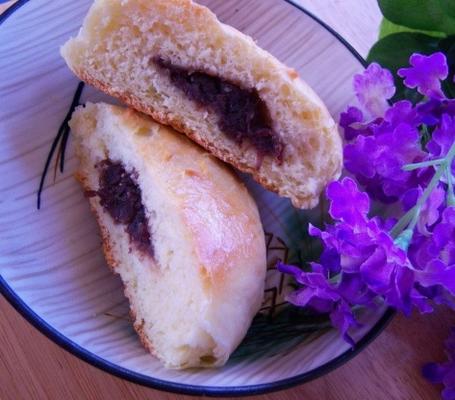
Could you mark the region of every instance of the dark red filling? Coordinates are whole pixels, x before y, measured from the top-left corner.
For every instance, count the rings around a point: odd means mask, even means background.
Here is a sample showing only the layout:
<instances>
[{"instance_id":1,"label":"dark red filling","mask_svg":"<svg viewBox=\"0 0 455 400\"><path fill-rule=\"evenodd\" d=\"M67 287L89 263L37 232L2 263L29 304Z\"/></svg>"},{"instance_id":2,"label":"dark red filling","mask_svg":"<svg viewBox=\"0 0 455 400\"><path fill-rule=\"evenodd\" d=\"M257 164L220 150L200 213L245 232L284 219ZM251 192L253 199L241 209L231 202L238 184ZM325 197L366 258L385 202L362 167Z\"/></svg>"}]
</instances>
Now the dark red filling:
<instances>
[{"instance_id":1,"label":"dark red filling","mask_svg":"<svg viewBox=\"0 0 455 400\"><path fill-rule=\"evenodd\" d=\"M260 99L258 92L254 89L244 89L235 84L200 71L190 71L172 64L162 58L158 57L153 59L154 63L168 72L171 82L178 88L184 92L186 96L197 103L214 111L218 116L218 126L223 133L241 145L245 139L256 149L261 156L272 156L281 161L283 149L283 145L271 126L270 116L266 103Z\"/></svg>"},{"instance_id":2,"label":"dark red filling","mask_svg":"<svg viewBox=\"0 0 455 400\"><path fill-rule=\"evenodd\" d=\"M125 225L125 230L129 234L130 240L139 250L152 256L154 252L148 227L148 223L141 197L141 190L135 180L134 174L128 173L120 162L116 162L106 159L96 165L100 172L99 181L99 189L94 194L99 196L102 207L106 210L116 223Z\"/></svg>"}]
</instances>

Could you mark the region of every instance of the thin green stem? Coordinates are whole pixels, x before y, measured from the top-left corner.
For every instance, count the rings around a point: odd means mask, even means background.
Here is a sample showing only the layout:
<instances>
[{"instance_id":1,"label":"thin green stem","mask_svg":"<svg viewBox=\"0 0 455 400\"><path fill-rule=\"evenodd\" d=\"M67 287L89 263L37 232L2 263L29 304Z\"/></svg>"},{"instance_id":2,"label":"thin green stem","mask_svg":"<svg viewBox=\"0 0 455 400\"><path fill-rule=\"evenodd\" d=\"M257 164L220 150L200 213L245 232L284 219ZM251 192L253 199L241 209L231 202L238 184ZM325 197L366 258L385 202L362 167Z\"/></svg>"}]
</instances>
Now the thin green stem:
<instances>
[{"instance_id":1,"label":"thin green stem","mask_svg":"<svg viewBox=\"0 0 455 400\"><path fill-rule=\"evenodd\" d=\"M408 225L413 218L415 213L416 213L416 209L413 207L404 214L397 222L391 230L390 233L392 237L392 238L396 238Z\"/></svg>"},{"instance_id":2,"label":"thin green stem","mask_svg":"<svg viewBox=\"0 0 455 400\"><path fill-rule=\"evenodd\" d=\"M453 184L453 178L451 170L451 164L447 164L446 167L446 171L448 187L447 198L447 206L455 206L455 198Z\"/></svg>"},{"instance_id":3,"label":"thin green stem","mask_svg":"<svg viewBox=\"0 0 455 400\"><path fill-rule=\"evenodd\" d=\"M394 241L395 245L405 251L407 251L411 242L413 234L413 229L407 228L399 234L397 238Z\"/></svg>"},{"instance_id":4,"label":"thin green stem","mask_svg":"<svg viewBox=\"0 0 455 400\"><path fill-rule=\"evenodd\" d=\"M442 175L445 171L447 165L451 165L451 163L455 155L455 142L454 142L448 152L444 160L439 166L436 171L433 177L415 206L413 207L420 208L425 204L432 192L438 184L440 180Z\"/></svg>"},{"instance_id":5,"label":"thin green stem","mask_svg":"<svg viewBox=\"0 0 455 400\"><path fill-rule=\"evenodd\" d=\"M430 166L436 166L441 164L445 161L444 157L443 159L438 159L432 160L416 163L407 164L402 167L403 171L411 171L417 169L424 168Z\"/></svg>"},{"instance_id":6,"label":"thin green stem","mask_svg":"<svg viewBox=\"0 0 455 400\"><path fill-rule=\"evenodd\" d=\"M412 233L419 219L421 209L428 199L433 191L439 183L442 176L447 170L448 167L451 176L450 166L455 156L455 142L454 142L446 155L442 160L428 185L414 207L413 207L404 215L400 219L391 230L392 237L395 238L401 248L406 248L412 238ZM404 230L406 231L406 235L401 235ZM451 191L453 197L453 188ZM453 183L449 183L450 186Z\"/></svg>"},{"instance_id":7,"label":"thin green stem","mask_svg":"<svg viewBox=\"0 0 455 400\"><path fill-rule=\"evenodd\" d=\"M455 156L455 141L454 141L451 146L451 147L448 152L445 158L445 161L447 165L451 166L453 160Z\"/></svg>"},{"instance_id":8,"label":"thin green stem","mask_svg":"<svg viewBox=\"0 0 455 400\"><path fill-rule=\"evenodd\" d=\"M409 230L413 231L415 227L416 226L420 216L421 208L423 207L418 207L412 219L407 228Z\"/></svg>"},{"instance_id":9,"label":"thin green stem","mask_svg":"<svg viewBox=\"0 0 455 400\"><path fill-rule=\"evenodd\" d=\"M438 185L441 178L445 170L445 165L441 164L437 169L430 182L419 199L414 208L419 209L424 205L435 188Z\"/></svg>"}]
</instances>

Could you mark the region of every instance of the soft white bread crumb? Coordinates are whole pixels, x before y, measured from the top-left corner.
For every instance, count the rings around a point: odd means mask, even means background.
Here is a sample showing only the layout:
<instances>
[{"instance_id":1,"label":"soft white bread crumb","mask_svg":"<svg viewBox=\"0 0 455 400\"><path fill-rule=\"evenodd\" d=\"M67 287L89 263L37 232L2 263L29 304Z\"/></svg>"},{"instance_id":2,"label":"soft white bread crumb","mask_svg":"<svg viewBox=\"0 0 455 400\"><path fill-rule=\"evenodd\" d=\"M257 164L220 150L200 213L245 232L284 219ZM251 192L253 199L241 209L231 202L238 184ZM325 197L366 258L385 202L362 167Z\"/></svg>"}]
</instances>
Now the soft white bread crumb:
<instances>
[{"instance_id":1,"label":"soft white bread crumb","mask_svg":"<svg viewBox=\"0 0 455 400\"><path fill-rule=\"evenodd\" d=\"M62 48L61 52L70 68L82 79L113 96L117 97L138 110L150 115L159 122L171 125L207 149L217 157L248 173L267 188L291 199L296 207L312 207L317 204L319 195L328 182L339 177L342 164L341 142L336 125L325 106L311 88L300 79L295 71L286 67L268 53L257 46L252 39L229 26L220 23L211 11L188 0L96 0L91 8L77 37L69 40ZM216 114L203 107L199 107L172 84L167 76L151 61L158 56L186 69L203 71L250 89L256 89L269 109L273 127L284 144L284 160L282 164L269 155L264 158L260 168L256 150L246 142L241 146L225 136L218 127Z\"/></svg>"},{"instance_id":2,"label":"soft white bread crumb","mask_svg":"<svg viewBox=\"0 0 455 400\"><path fill-rule=\"evenodd\" d=\"M266 266L265 240L256 205L245 187L229 168L183 136L154 122L150 118L133 111L105 104L88 104L84 107L79 107L73 115L70 125L74 134L80 165L77 175L85 190L99 190L99 172L95 165L105 159L123 163L127 172L135 172L148 219L155 254L153 258L138 251L131 244L123 226L115 223L101 205L98 196L90 198L91 209L95 212L101 229L106 259L113 270L121 276L130 302L135 327L146 347L170 368L207 367L223 365L244 336L262 301Z\"/></svg>"}]
</instances>

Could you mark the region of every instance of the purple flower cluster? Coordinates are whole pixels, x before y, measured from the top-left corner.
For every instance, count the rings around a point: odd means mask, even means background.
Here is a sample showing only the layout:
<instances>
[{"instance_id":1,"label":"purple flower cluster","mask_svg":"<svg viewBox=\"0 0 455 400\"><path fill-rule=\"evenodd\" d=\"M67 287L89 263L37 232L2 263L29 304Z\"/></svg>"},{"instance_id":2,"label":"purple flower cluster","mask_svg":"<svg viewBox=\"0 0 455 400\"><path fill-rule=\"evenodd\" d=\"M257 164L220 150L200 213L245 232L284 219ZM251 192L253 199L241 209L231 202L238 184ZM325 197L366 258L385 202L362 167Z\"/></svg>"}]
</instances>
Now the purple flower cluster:
<instances>
[{"instance_id":1,"label":"purple flower cluster","mask_svg":"<svg viewBox=\"0 0 455 400\"><path fill-rule=\"evenodd\" d=\"M408 252L408 257L414 267L418 283L418 289L421 294L439 304L444 304L455 310L455 263L455 207L446 207L443 212L438 223L433 223L429 229L426 225L420 229L424 231L417 230L411 243Z\"/></svg>"},{"instance_id":2,"label":"purple flower cluster","mask_svg":"<svg viewBox=\"0 0 455 400\"><path fill-rule=\"evenodd\" d=\"M370 202L368 194L359 191L356 183L350 178L345 178L339 182L333 182L327 187L326 195L330 202L329 213L335 222L322 230L310 225L309 233L321 239L324 246L319 262L311 262L311 271L305 271L295 266L280 263L278 267L280 271L293 275L301 287L287 297L289 302L301 307L308 306L319 312L329 313L333 325L339 329L345 339L353 345L348 329L358 324L351 308L357 306L375 307L377 299L383 299L389 305L409 315L414 305L423 313L433 310L427 300L431 299L442 302L443 297L450 298L455 292L455 264L449 267L443 262L441 257L452 257L455 253L453 245L455 208L445 209L444 222L438 225L439 235L432 234L435 242L420 250L426 254L418 269L412 264L405 251L394 244L394 240L389 233L392 221L384 221L377 217L369 219Z\"/></svg>"},{"instance_id":3,"label":"purple flower cluster","mask_svg":"<svg viewBox=\"0 0 455 400\"><path fill-rule=\"evenodd\" d=\"M442 383L445 387L442 393L442 398L445 400L455 400L455 328L452 328L451 333L445 344L446 346L446 353L448 358L447 362L442 364L430 363L425 365L422 370L423 375L432 383Z\"/></svg>"},{"instance_id":4,"label":"purple flower cluster","mask_svg":"<svg viewBox=\"0 0 455 400\"><path fill-rule=\"evenodd\" d=\"M427 98L415 105L406 100L389 105L389 101L395 92L392 75L377 64L371 64L365 72L354 79L354 89L361 107L350 106L340 117L340 124L344 129L346 143L344 149L345 167L364 188L365 192L359 190L355 181L348 177L327 186L326 195L330 202L329 213L335 222L322 229L309 225L309 234L322 240L323 250L319 261L310 263L310 270L281 263L277 267L283 272L293 275L300 287L287 298L292 304L329 314L332 323L349 343L353 344L349 330L358 324L354 311L356 307L375 307L381 301L408 315L415 307L421 312L432 312L433 303L455 307L455 100L446 98L441 88L441 80L448 76L447 60L441 52L428 56L415 54L410 58L411 67L398 70L406 86L416 89ZM368 216L370 209L370 198L386 204L395 203L393 210L398 210L400 215L388 220Z\"/></svg>"},{"instance_id":5,"label":"purple flower cluster","mask_svg":"<svg viewBox=\"0 0 455 400\"><path fill-rule=\"evenodd\" d=\"M354 88L363 111L359 108L351 106L340 117L340 124L344 130L346 144L344 149L345 167L365 187L372 198L387 203L396 202L406 195L407 191L426 186L431 174L430 168L419 170L403 170L403 165L428 161L447 154L455 135L455 100L445 98L441 88L441 79L447 78L448 68L445 56L441 53L436 53L430 56L415 54L410 58L412 67L400 69L398 73L405 78L404 84L411 88L415 88L430 99L414 106L410 101L402 100L387 108L387 102L393 94L393 81L391 73L373 62L364 73L354 78ZM426 147L422 148L422 133L431 134L432 138ZM371 97L375 94L374 107ZM371 119L366 119L365 114L369 115ZM455 172L455 161L452 166Z\"/></svg>"}]
</instances>

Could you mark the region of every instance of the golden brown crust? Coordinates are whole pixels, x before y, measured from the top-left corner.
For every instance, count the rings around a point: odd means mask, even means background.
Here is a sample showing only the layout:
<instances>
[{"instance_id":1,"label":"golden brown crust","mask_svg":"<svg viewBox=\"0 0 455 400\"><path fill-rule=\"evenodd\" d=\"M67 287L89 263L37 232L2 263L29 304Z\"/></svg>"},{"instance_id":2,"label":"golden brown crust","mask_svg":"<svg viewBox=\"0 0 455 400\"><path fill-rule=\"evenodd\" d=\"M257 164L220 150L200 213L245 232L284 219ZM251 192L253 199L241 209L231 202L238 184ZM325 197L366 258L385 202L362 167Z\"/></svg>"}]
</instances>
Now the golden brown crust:
<instances>
[{"instance_id":1,"label":"golden brown crust","mask_svg":"<svg viewBox=\"0 0 455 400\"><path fill-rule=\"evenodd\" d=\"M129 298L128 299L130 304L130 310L129 312L131 317L134 322L133 321L133 326L138 336L143 347L147 349L152 355L157 356L152 343L148 338L145 332L144 331L144 320L138 321L137 319L136 312L131 305L131 300L127 293L126 289L126 287L124 291L125 297Z\"/></svg>"},{"instance_id":2,"label":"golden brown crust","mask_svg":"<svg viewBox=\"0 0 455 400\"><path fill-rule=\"evenodd\" d=\"M112 89L111 87L96 79L86 72L79 70L73 71L81 80L111 96L118 98L124 103L139 111L148 115L161 124L170 126L179 132L184 134L199 145L207 150L216 157L229 164L241 171L252 175L253 179L267 189L274 192L279 192L280 188L272 182L267 181L260 173L258 169L253 168L233 157L227 152L220 151L220 149L206 141L196 132L189 129L187 125L179 119L153 109L143 103L140 99L133 95L128 93L121 93ZM298 199L291 199L295 207L301 207L311 200L312 196L310 195L307 197L301 197Z\"/></svg>"}]
</instances>

